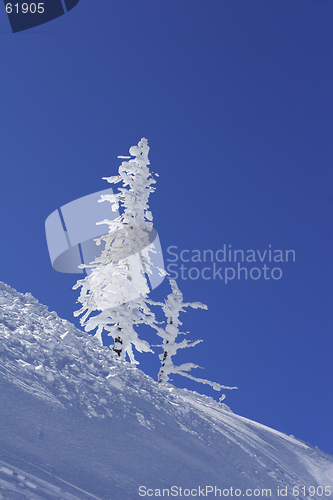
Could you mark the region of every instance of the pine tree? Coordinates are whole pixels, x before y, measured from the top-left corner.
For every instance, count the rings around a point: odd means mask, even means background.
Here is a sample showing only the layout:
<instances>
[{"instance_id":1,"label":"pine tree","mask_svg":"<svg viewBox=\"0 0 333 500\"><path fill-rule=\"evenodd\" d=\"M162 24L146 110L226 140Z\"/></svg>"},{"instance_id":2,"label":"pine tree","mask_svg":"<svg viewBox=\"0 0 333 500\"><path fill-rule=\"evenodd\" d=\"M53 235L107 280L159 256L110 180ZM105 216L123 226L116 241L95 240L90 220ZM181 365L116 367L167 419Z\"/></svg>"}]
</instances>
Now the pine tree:
<instances>
[{"instance_id":1,"label":"pine tree","mask_svg":"<svg viewBox=\"0 0 333 500\"><path fill-rule=\"evenodd\" d=\"M154 316L145 302L149 290L146 275L153 272L150 254L154 249L151 243L153 228L153 218L148 205L149 195L156 189L152 186L155 182L148 168L149 162L148 155L149 149L147 140L143 137L138 145L131 147L129 152L134 158L123 162L119 168L119 175L105 178L110 184L122 181L123 185L117 194L102 195L100 202L111 202L113 212L123 207L123 214L113 220L105 219L97 224L108 224L109 232L96 240L97 245L105 244L102 254L89 264L80 266L90 270L90 274L76 284L73 289L82 288L78 300L82 305L81 310L74 312L75 316L84 315L80 320L86 331L97 329L97 335L102 343L102 333L104 329L114 340L113 351L122 359L126 359L126 353L132 363L136 363L133 353L132 344L140 352L153 352L148 342L140 340L133 327L141 323L150 324L154 323ZM163 270L158 271L165 274ZM97 311L95 315L90 315Z\"/></svg>"},{"instance_id":2,"label":"pine tree","mask_svg":"<svg viewBox=\"0 0 333 500\"><path fill-rule=\"evenodd\" d=\"M198 368L202 368L197 365L192 363L185 363L179 366L174 365L172 358L180 348L193 347L203 340L188 341L186 338L179 342L176 341L178 335L186 335L186 333L178 331L182 323L179 319L180 312L186 312L185 308L190 307L197 309L207 309L206 305L199 302L187 303L183 301L183 296L175 280L170 279L172 293L168 295L164 303L147 300L146 302L152 305L161 306L166 318L166 328L158 327L155 321L152 325L157 331L157 333L163 340L163 353L159 356L161 360L161 367L158 376L158 381L165 383L169 381L169 375L173 374L178 374L204 384L208 384L218 391L222 389L236 389L236 387L228 387L205 379L194 377L188 373L191 369ZM224 400L224 394L220 399Z\"/></svg>"},{"instance_id":3,"label":"pine tree","mask_svg":"<svg viewBox=\"0 0 333 500\"><path fill-rule=\"evenodd\" d=\"M110 184L122 181L123 185L117 194L102 195L100 202L111 202L113 212L123 208L123 214L113 220L105 219L97 224L108 224L109 232L96 240L97 245L104 243L104 248L100 256L88 265L82 263L81 267L89 269L89 273L83 280L79 280L73 289L81 288L78 300L82 305L81 309L75 312L75 316L83 315L80 320L86 331L96 330L97 337L102 341L103 330L113 338L112 350L123 361L127 355L131 363L137 364L133 351L133 345L138 352L153 352L149 343L139 337L134 327L143 324L153 327L163 340L162 346L163 352L160 356L161 366L158 376L159 383L166 383L173 372L201 383L211 385L215 390L234 389L205 379L195 377L188 373L192 369L201 367L192 363L185 363L179 366L174 365L172 358L179 349L196 346L201 340L192 341L185 339L177 343L177 335L187 335L178 329L182 324L179 318L180 312L184 312L187 307L207 309L207 306L199 302L187 303L183 301L183 296L174 280L170 280L172 292L163 303L148 299L149 288L147 282L147 274L153 274L153 270L157 269L162 276L168 274L162 269L156 268L152 263L150 253L155 251L152 243L154 239L153 218L148 205L149 196L155 189L153 185L155 182L148 168L149 162L148 155L149 149L147 140L143 137L138 145L130 148L130 153L134 158L124 161L119 168L119 175L105 178ZM167 320L165 328L161 327L149 306L161 306ZM220 401L224 399L223 394Z\"/></svg>"}]
</instances>

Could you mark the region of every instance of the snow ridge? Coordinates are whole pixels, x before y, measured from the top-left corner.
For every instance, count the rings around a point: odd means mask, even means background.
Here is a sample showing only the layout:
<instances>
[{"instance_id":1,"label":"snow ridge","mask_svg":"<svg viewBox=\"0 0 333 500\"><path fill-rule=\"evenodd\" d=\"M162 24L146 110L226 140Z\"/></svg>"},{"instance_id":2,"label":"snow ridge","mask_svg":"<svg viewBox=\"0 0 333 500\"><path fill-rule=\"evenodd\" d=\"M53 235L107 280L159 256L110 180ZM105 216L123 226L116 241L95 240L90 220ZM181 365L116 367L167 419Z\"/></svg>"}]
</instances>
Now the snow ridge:
<instances>
[{"instance_id":1,"label":"snow ridge","mask_svg":"<svg viewBox=\"0 0 333 500\"><path fill-rule=\"evenodd\" d=\"M248 488L271 489L273 499L279 488L288 487L290 493L295 486L333 487L333 458L310 445L233 413L227 406L198 393L157 383L133 365L120 361L112 351L41 305L31 294L21 294L0 281L0 497L8 500L20 498L39 499L117 499L122 500L140 498L139 487L144 486L156 491L173 487L196 488L214 484L217 488L239 488L243 493ZM303 498L323 498L320 494L312 495L308 493Z\"/></svg>"}]
</instances>

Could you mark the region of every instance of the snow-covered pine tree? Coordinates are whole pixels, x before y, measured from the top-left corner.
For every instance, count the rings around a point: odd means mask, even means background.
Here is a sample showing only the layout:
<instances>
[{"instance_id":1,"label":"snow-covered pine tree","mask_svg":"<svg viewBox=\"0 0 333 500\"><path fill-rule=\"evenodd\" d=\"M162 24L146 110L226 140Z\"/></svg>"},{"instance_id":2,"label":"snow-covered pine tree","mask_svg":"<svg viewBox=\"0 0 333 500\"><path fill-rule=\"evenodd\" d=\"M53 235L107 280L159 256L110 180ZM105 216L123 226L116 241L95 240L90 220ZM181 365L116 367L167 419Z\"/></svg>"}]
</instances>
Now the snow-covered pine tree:
<instances>
[{"instance_id":1,"label":"snow-covered pine tree","mask_svg":"<svg viewBox=\"0 0 333 500\"><path fill-rule=\"evenodd\" d=\"M110 184L122 181L123 185L115 195L102 195L100 202L109 201L114 212L123 207L123 214L113 220L105 219L97 224L108 224L109 232L96 240L97 245L105 243L102 254L89 264L80 266L91 270L89 274L72 288L82 287L78 300L82 305L81 309L74 312L75 317L84 314L80 321L87 332L97 328L97 335L102 342L103 328L114 340L113 350L124 360L128 354L131 363L136 363L132 348L132 344L140 352L153 352L147 342L140 339L133 327L141 323L153 325L155 317L145 302L149 290L145 274L152 274L150 254L154 249L151 243L153 228L153 218L148 205L149 194L156 189L152 186L155 182L148 168L149 162L148 156L149 148L147 139L142 138L138 145L130 148L129 152L134 158L123 162L119 168L119 175L105 178ZM97 311L95 316L90 315ZM163 274L163 270L158 271Z\"/></svg>"},{"instance_id":2,"label":"snow-covered pine tree","mask_svg":"<svg viewBox=\"0 0 333 500\"><path fill-rule=\"evenodd\" d=\"M179 366L173 365L172 357L177 353L178 349L189 347L193 347L203 340L188 341L186 338L179 342L176 341L178 335L186 335L186 333L178 331L182 323L179 319L180 312L186 312L184 308L189 307L196 308L207 309L206 305L199 302L187 303L183 301L183 296L175 280L169 279L172 293L168 295L164 303L153 301L149 299L145 301L151 305L161 306L167 320L165 328L159 327L155 322L151 325L157 330L157 334L163 339L163 353L159 356L161 360L161 367L158 376L158 382L168 382L170 373L178 374L204 384L208 384L218 391L225 389L236 389L236 387L229 387L204 379L195 377L187 373L194 368L202 368L197 365L192 363L185 363ZM224 400L224 395L219 399Z\"/></svg>"}]
</instances>

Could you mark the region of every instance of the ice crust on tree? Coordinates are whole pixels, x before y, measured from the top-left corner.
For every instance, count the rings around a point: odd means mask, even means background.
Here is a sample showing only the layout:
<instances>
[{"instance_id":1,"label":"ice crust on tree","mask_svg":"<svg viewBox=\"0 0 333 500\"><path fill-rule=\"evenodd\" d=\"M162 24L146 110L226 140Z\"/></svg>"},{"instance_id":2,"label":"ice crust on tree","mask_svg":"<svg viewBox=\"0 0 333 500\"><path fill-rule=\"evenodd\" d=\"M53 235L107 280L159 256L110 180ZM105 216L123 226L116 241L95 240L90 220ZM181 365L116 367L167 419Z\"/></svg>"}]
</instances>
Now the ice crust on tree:
<instances>
[{"instance_id":1,"label":"ice crust on tree","mask_svg":"<svg viewBox=\"0 0 333 500\"><path fill-rule=\"evenodd\" d=\"M91 269L91 273L83 280L79 280L73 288L82 287L78 300L82 305L81 310L74 312L76 316L84 314L80 321L87 332L97 328L97 335L101 340L103 329L114 339L113 350L124 360L127 354L131 362L136 363L133 352L132 345L140 352L152 352L148 342L140 339L134 327L142 323L151 324L154 317L144 301L149 291L146 275L153 273L150 253L154 252L154 246L151 242L153 234L153 217L148 205L149 196L155 189L153 185L156 181L152 176L148 167L150 163L148 158L149 148L147 139L142 138L138 145L130 148L130 153L134 158L123 162L119 168L119 175L103 178L110 183L122 182L123 186L117 194L101 196L100 202L110 202L114 211L123 210L123 214L113 220L105 219L97 224L108 224L109 232L96 240L98 245L104 242L105 246L100 256L88 265L81 265ZM165 274L164 270L159 269L160 274ZM99 312L94 316L90 315L95 311Z\"/></svg>"},{"instance_id":2,"label":"ice crust on tree","mask_svg":"<svg viewBox=\"0 0 333 500\"><path fill-rule=\"evenodd\" d=\"M214 390L219 391L223 389L238 389L235 387L229 387L204 379L196 377L188 373L191 369L202 368L197 365L192 363L185 363L179 366L173 364L172 356L176 355L177 351L182 348L193 347L203 341L201 340L190 341L185 339L179 342L176 341L178 335L186 335L185 331L180 333L179 328L182 324L179 318L180 312L186 312L185 308L190 307L197 309L208 309L206 305L200 302L183 302L183 296L175 280L169 279L172 293L168 295L164 303L147 300L149 304L162 307L164 314L167 319L165 328L153 325L156 329L158 334L163 340L162 348L163 352L159 357L161 360L161 367L158 376L158 381L165 383L169 381L169 375L174 374L178 374L204 384L212 386ZM225 398L222 396L221 401Z\"/></svg>"},{"instance_id":3,"label":"ice crust on tree","mask_svg":"<svg viewBox=\"0 0 333 500\"><path fill-rule=\"evenodd\" d=\"M123 161L119 169L119 175L104 178L110 183L123 183L117 194L104 194L98 202L110 202L114 211L124 210L122 215L113 220L106 219L97 224L108 224L109 232L97 239L97 244L106 243L102 253L90 264L81 266L91 269L91 273L83 280L79 280L73 288L82 287L78 301L83 305L74 315L83 315L79 321L88 333L96 329L96 335L103 344L102 336L104 331L113 338L112 350L123 360L129 359L132 364L138 364L134 356L133 347L140 352L153 352L149 343L139 338L136 328L140 323L152 327L163 340L163 353L159 356L162 363L158 376L159 382L168 382L170 374L178 374L204 384L208 384L218 391L222 389L235 389L208 380L196 377L187 372L200 366L192 363L184 363L179 366L174 365L172 358L179 349L196 346L202 340L192 341L185 339L176 343L177 336L185 333L179 331L180 322L179 313L184 312L187 307L207 309L207 306L199 302L187 303L183 302L183 296L174 280L170 280L172 292L164 303L148 300L149 289L147 283L146 275L153 273L150 253L155 251L151 242L153 231L153 217L148 204L150 194L155 190L153 178L148 167L150 163L148 158L149 148L147 139L142 138L138 145L130 148L129 152L135 158ZM150 305L161 306L166 318L167 325L162 328L150 309ZM160 272L166 274L164 270L159 269ZM221 400L226 396L222 395Z\"/></svg>"}]
</instances>

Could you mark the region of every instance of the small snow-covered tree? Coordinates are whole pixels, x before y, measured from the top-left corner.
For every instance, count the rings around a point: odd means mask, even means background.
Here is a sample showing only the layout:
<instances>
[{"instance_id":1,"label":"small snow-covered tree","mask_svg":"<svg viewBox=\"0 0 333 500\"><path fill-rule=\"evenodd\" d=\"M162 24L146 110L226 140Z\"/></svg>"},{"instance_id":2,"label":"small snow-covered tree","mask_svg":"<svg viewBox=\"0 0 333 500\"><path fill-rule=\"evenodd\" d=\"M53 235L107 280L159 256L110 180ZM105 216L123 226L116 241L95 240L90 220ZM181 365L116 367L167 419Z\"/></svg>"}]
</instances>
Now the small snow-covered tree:
<instances>
[{"instance_id":1,"label":"small snow-covered tree","mask_svg":"<svg viewBox=\"0 0 333 500\"><path fill-rule=\"evenodd\" d=\"M78 300L82 305L81 309L75 312L75 316L83 315L80 320L86 331L98 330L96 333L102 343L102 334L104 329L113 339L113 351L124 361L127 355L131 363L137 364L133 351L133 346L140 352L153 352L148 342L140 339L135 329L139 324L145 324L155 329L163 341L163 352L160 356L161 366L158 376L158 382L168 382L170 374L174 373L211 386L216 390L227 389L235 389L208 380L192 376L189 371L200 366L192 363L185 363L179 366L174 365L172 358L180 348L196 346L202 340L190 341L184 338L181 342L176 342L177 336L185 333L178 330L182 324L179 318L180 312L184 312L187 307L207 309L207 306L199 302L189 303L183 302L183 296L174 280L170 280L172 292L163 303L148 299L149 290L146 275L152 274L155 267L152 262L150 253L155 251L152 242L154 238L152 216L148 204L150 193L154 191L154 180L148 168L149 162L148 155L149 149L147 140L143 137L137 146L133 146L129 151L133 158L123 162L119 168L119 175L105 178L110 184L122 181L123 185L117 194L101 195L100 203L106 201L111 203L113 211L124 210L121 215L112 220L106 219L97 224L108 224L110 231L96 240L97 245L105 243L101 255L88 265L84 264L80 266L89 270L89 274L75 285L74 289L81 288ZM161 327L148 305L161 306L166 318L166 328ZM167 274L164 270L156 268L162 276ZM219 401L224 399L223 394Z\"/></svg>"},{"instance_id":2,"label":"small snow-covered tree","mask_svg":"<svg viewBox=\"0 0 333 500\"><path fill-rule=\"evenodd\" d=\"M89 268L90 273L72 288L82 287L78 301L82 304L82 308L73 314L77 316L84 314L80 321L87 332L97 328L97 334L102 341L103 328L114 340L113 350L122 360L128 355L131 362L136 363L133 353L132 344L139 351L152 352L149 343L140 339L133 327L141 323L150 324L154 323L154 316L145 302L149 290L145 274L153 273L150 252L155 252L150 237L153 230L153 218L148 205L149 194L156 189L152 186L155 182L148 168L149 162L148 156L149 148L147 139L143 138L138 145L131 147L129 152L134 158L124 161L119 168L119 175L105 178L110 184L122 181L123 185L117 194L102 195L99 202L111 202L113 211L118 211L120 206L123 210L123 214L113 220L105 219L97 224L108 224L109 232L96 240L97 245L105 244L102 254L88 265L84 264L80 267ZM95 316L90 315L97 311ZM163 270L158 271L165 274Z\"/></svg>"},{"instance_id":3,"label":"small snow-covered tree","mask_svg":"<svg viewBox=\"0 0 333 500\"><path fill-rule=\"evenodd\" d=\"M188 341L186 338L179 342L176 341L178 335L186 335L186 332L180 332L179 327L183 324L179 319L180 312L186 312L185 308L190 307L197 309L207 309L206 305L199 302L187 303L183 301L183 296L175 280L170 279L172 293L168 295L164 303L147 300L147 303L157 306L161 306L166 318L166 324L165 328L157 326L155 322L151 325L157 330L157 334L163 339L163 353L159 356L161 360L161 367L159 371L158 378L158 382L168 382L170 373L178 374L204 384L208 384L218 391L225 389L236 389L236 387L229 387L204 379L195 377L188 373L192 368L202 368L197 365L192 363L185 363L179 366L174 365L172 358L180 348L193 347L203 340ZM220 399L224 400L224 394Z\"/></svg>"}]
</instances>

